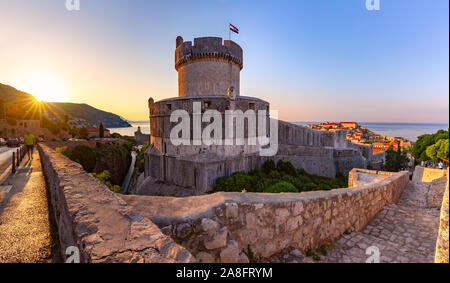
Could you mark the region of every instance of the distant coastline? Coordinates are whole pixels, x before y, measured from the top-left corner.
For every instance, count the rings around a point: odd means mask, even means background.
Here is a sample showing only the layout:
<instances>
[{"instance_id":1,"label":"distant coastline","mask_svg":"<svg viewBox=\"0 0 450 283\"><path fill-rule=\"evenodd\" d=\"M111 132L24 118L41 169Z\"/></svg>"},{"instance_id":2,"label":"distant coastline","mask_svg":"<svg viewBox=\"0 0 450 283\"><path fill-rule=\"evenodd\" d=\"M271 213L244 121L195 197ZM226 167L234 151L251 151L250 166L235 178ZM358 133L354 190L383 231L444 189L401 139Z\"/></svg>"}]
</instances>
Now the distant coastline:
<instances>
[{"instance_id":1,"label":"distant coastline","mask_svg":"<svg viewBox=\"0 0 450 283\"><path fill-rule=\"evenodd\" d=\"M398 122L357 122L361 125L376 133L388 136L399 137L403 137L408 139L411 141L416 141L418 136L425 134L431 134L436 132L442 129L446 130L450 127L448 123L420 123ZM320 122L292 122L295 124L304 125L322 123Z\"/></svg>"},{"instance_id":2,"label":"distant coastline","mask_svg":"<svg viewBox=\"0 0 450 283\"><path fill-rule=\"evenodd\" d=\"M412 141L416 141L418 136L425 134L431 134L436 132L441 129L447 130L449 127L449 123L418 123L384 122L360 122L361 125L374 132L388 136L401 137L405 137ZM111 132L129 136L134 136L134 133L140 125L142 133L149 134L150 130L149 121L128 121L131 125L131 127L114 128L110 128ZM316 124L321 122L291 122L299 125Z\"/></svg>"}]
</instances>

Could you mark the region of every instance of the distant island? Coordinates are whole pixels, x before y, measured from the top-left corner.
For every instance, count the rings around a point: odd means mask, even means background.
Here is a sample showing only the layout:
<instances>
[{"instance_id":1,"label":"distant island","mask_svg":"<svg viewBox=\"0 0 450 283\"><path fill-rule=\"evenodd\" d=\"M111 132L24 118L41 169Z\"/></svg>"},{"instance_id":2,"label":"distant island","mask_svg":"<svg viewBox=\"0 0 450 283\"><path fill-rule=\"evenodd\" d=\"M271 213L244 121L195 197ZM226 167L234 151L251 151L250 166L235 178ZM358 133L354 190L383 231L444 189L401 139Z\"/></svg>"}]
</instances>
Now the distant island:
<instances>
[{"instance_id":1,"label":"distant island","mask_svg":"<svg viewBox=\"0 0 450 283\"><path fill-rule=\"evenodd\" d=\"M118 115L95 108L87 104L49 102L45 102L40 107L36 107L37 103L36 99L30 94L18 90L12 86L6 85L0 83L0 119L8 118L18 120L40 120L42 115L49 120L54 122L63 121L76 128L83 127L99 127L101 123L107 128L131 127L130 123Z\"/></svg>"}]
</instances>

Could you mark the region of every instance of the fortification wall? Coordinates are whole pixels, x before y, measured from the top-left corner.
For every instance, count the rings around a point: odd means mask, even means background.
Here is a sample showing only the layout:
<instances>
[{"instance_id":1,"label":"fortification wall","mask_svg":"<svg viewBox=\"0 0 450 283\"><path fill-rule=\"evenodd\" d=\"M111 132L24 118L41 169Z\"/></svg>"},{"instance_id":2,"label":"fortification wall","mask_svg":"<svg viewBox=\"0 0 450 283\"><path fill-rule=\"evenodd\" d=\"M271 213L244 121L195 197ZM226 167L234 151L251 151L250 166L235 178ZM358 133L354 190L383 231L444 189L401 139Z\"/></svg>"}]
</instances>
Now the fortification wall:
<instances>
[{"instance_id":1,"label":"fortification wall","mask_svg":"<svg viewBox=\"0 0 450 283\"><path fill-rule=\"evenodd\" d=\"M413 175L412 181L417 182L431 182L436 179L438 179L442 177L447 176L447 171L442 169L425 168L420 166L416 166Z\"/></svg>"},{"instance_id":2,"label":"fortification wall","mask_svg":"<svg viewBox=\"0 0 450 283\"><path fill-rule=\"evenodd\" d=\"M240 96L240 71L243 67L243 53L242 48L233 41L223 40L217 37L203 37L194 39L194 46L191 41L183 42L183 38L177 37L176 43L177 45L175 52L175 67L178 72L179 97L206 95L217 95L226 96L230 87L234 87L234 95Z\"/></svg>"},{"instance_id":3,"label":"fortification wall","mask_svg":"<svg viewBox=\"0 0 450 283\"><path fill-rule=\"evenodd\" d=\"M189 262L194 260L191 254L185 249L175 243L171 238L164 235L159 228L148 219L144 218L135 210L91 175L85 172L79 164L72 161L43 144L38 145L43 170L51 196L51 202L55 214L63 258L67 247L74 246L79 249L81 262Z\"/></svg>"},{"instance_id":4,"label":"fortification wall","mask_svg":"<svg viewBox=\"0 0 450 283\"><path fill-rule=\"evenodd\" d=\"M291 162L296 168L302 168L308 173L322 176L335 177L337 173L347 174L351 169L360 167L365 168L367 165L365 160L358 151L351 149L346 149L336 150L330 147L289 145L280 144L277 155L269 157L261 156L257 153L226 155L220 155L209 153L199 153L195 155L183 156L172 155L170 154L162 155L159 150L152 146L147 149L145 156L145 177L152 177L163 182L168 185L175 185L187 188L191 188L195 195L202 194L212 190L216 179L225 176L229 176L234 173L239 172L247 172L253 169L261 168L264 163L269 160L274 160L276 163L280 159ZM153 184L152 180L148 180L143 182L139 190Z\"/></svg>"},{"instance_id":5,"label":"fortification wall","mask_svg":"<svg viewBox=\"0 0 450 283\"><path fill-rule=\"evenodd\" d=\"M447 184L447 177L442 177L432 181L429 187L429 189L427 195L427 207L430 208L441 208L442 202L446 188Z\"/></svg>"},{"instance_id":6,"label":"fortification wall","mask_svg":"<svg viewBox=\"0 0 450 283\"><path fill-rule=\"evenodd\" d=\"M104 140L100 141L46 141L45 144L47 146L54 150L57 148L61 148L65 147L69 150L71 150L78 146L83 145L88 146L94 148L96 147L97 143L104 144L115 144L120 145L124 143L125 142L121 139L110 139L107 141Z\"/></svg>"},{"instance_id":7,"label":"fortification wall","mask_svg":"<svg viewBox=\"0 0 450 283\"><path fill-rule=\"evenodd\" d=\"M441 207L440 220L439 232L436 244L435 263L449 263L449 171L447 168L447 184L443 198Z\"/></svg>"},{"instance_id":8,"label":"fortification wall","mask_svg":"<svg viewBox=\"0 0 450 283\"><path fill-rule=\"evenodd\" d=\"M304 250L309 247L314 247L323 242L336 239L346 230L361 230L383 206L397 202L409 180L408 171L394 174L371 171L360 172L356 169L351 172L354 179L357 174L386 174L384 179L352 188L301 193L266 194L258 193L219 193L208 195L183 198L136 196L123 196L126 202L137 209L142 215L158 225L164 233L194 254L199 261L208 262L244 262L249 261L241 251L250 247L256 256L269 257L289 247Z\"/></svg>"}]
</instances>

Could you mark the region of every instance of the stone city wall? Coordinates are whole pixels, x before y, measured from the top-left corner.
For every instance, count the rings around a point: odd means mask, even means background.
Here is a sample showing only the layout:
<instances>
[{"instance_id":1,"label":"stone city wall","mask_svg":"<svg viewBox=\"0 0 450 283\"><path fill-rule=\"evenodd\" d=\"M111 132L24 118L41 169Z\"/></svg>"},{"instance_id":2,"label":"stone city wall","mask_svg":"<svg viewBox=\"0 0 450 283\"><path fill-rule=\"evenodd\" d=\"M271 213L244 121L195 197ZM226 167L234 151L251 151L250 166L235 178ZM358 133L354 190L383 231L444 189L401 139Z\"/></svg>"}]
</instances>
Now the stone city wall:
<instances>
[{"instance_id":1,"label":"stone city wall","mask_svg":"<svg viewBox=\"0 0 450 283\"><path fill-rule=\"evenodd\" d=\"M441 208L442 202L446 188L447 182L447 177L442 177L432 181L429 187L429 188L427 196L427 207L430 208Z\"/></svg>"},{"instance_id":2,"label":"stone city wall","mask_svg":"<svg viewBox=\"0 0 450 283\"><path fill-rule=\"evenodd\" d=\"M82 145L88 146L94 149L97 145L97 143L104 144L115 144L120 145L124 143L125 142L121 139L107 139L109 140L95 141L48 141L44 142L46 146L54 150L57 148L62 148L66 147L68 150L72 150L76 147Z\"/></svg>"},{"instance_id":3,"label":"stone city wall","mask_svg":"<svg viewBox=\"0 0 450 283\"><path fill-rule=\"evenodd\" d=\"M421 166L416 166L413 175L412 181L417 182L431 182L436 179L438 179L447 175L447 171L442 169L425 168Z\"/></svg>"},{"instance_id":4,"label":"stone city wall","mask_svg":"<svg viewBox=\"0 0 450 283\"><path fill-rule=\"evenodd\" d=\"M191 254L185 249L174 242L171 238L164 235L159 228L148 219L143 217L135 210L91 175L85 172L79 164L71 161L62 155L56 152L43 143L38 146L43 170L51 197L51 202L55 214L63 258L67 247L74 246L79 248L81 262L189 262L194 260Z\"/></svg>"},{"instance_id":5,"label":"stone city wall","mask_svg":"<svg viewBox=\"0 0 450 283\"><path fill-rule=\"evenodd\" d=\"M303 250L340 237L346 231L361 230L383 206L397 202L409 180L408 172L401 172L396 174L373 171L361 171L354 169L351 175L354 179L360 174L383 175L383 179L351 188L300 193L265 194L261 193L221 193L183 198L139 196L128 195L123 197L126 202L137 209L139 213L159 226L163 232L192 253L200 262L245 262L249 260L242 251L250 248L257 257L267 258L288 248L295 248Z\"/></svg>"},{"instance_id":6,"label":"stone city wall","mask_svg":"<svg viewBox=\"0 0 450 283\"><path fill-rule=\"evenodd\" d=\"M435 263L449 263L449 171L447 168L447 184L446 188L442 202L440 217L440 224L438 237L436 243Z\"/></svg>"}]
</instances>

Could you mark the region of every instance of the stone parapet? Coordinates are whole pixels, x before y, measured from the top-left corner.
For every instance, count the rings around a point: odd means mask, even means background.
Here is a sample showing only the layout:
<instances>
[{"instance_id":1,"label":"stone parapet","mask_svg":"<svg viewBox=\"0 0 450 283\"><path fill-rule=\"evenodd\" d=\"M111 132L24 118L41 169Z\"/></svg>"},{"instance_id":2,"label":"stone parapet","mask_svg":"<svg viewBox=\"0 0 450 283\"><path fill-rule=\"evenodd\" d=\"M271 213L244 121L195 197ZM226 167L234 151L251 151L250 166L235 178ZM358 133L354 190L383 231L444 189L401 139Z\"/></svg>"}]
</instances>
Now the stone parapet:
<instances>
[{"instance_id":1,"label":"stone parapet","mask_svg":"<svg viewBox=\"0 0 450 283\"><path fill-rule=\"evenodd\" d=\"M175 53L175 68L178 69L182 65L190 62L191 61L198 60L204 58L209 58L222 59L227 61L231 61L236 64L242 69L243 67L243 49L237 44L229 39L224 41L219 37L202 37L194 39L194 45L189 41L184 42L182 38L178 36L177 41L177 45Z\"/></svg>"},{"instance_id":2,"label":"stone parapet","mask_svg":"<svg viewBox=\"0 0 450 283\"><path fill-rule=\"evenodd\" d=\"M440 221L439 234L436 243L435 263L449 263L449 175L449 171L447 168L447 184L443 198L440 215Z\"/></svg>"},{"instance_id":3,"label":"stone parapet","mask_svg":"<svg viewBox=\"0 0 450 283\"><path fill-rule=\"evenodd\" d=\"M164 235L159 228L148 219L143 217L132 207L92 176L83 170L81 165L70 160L64 156L56 152L44 144L38 146L43 170L50 193L53 209L58 228L60 244L63 255L68 247L73 246L80 250L80 262L190 262L195 260L187 250L177 244L169 237Z\"/></svg>"},{"instance_id":4,"label":"stone parapet","mask_svg":"<svg viewBox=\"0 0 450 283\"><path fill-rule=\"evenodd\" d=\"M413 175L412 181L417 182L431 182L436 179L438 179L447 175L447 171L443 169L426 168L421 166L416 166Z\"/></svg>"},{"instance_id":5,"label":"stone parapet","mask_svg":"<svg viewBox=\"0 0 450 283\"><path fill-rule=\"evenodd\" d=\"M295 248L303 250L340 237L346 231L360 230L385 206L397 202L409 180L408 171L394 174L386 173L385 178L368 184L345 189L299 193L266 194L262 193L217 193L209 195L183 198L139 196L123 196L124 200L135 208L143 215L159 226L164 233L186 248L201 262L245 262L250 261L242 251L250 248L257 257L267 258L288 248Z\"/></svg>"}]
</instances>

